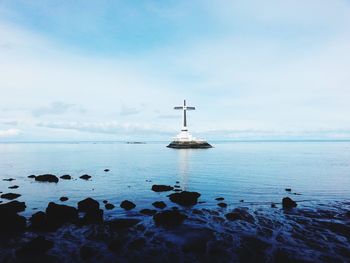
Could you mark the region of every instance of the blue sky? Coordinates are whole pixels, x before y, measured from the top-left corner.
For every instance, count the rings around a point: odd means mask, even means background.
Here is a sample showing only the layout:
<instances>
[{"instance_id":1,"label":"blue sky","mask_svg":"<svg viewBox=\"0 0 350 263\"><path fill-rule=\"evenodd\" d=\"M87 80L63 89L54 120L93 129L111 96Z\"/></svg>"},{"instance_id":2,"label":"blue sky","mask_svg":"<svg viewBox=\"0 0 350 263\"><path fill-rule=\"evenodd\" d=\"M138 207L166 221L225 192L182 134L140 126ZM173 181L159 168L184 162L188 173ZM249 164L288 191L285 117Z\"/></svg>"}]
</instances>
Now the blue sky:
<instances>
[{"instance_id":1,"label":"blue sky","mask_svg":"<svg viewBox=\"0 0 350 263\"><path fill-rule=\"evenodd\" d=\"M185 98L198 110L189 113L189 128L195 136L211 139L350 139L350 6L348 0L268 1L249 0L245 1L33 1L1 0L0 8L0 141L73 140L166 140L175 135L180 128L181 114L171 109Z\"/></svg>"}]
</instances>

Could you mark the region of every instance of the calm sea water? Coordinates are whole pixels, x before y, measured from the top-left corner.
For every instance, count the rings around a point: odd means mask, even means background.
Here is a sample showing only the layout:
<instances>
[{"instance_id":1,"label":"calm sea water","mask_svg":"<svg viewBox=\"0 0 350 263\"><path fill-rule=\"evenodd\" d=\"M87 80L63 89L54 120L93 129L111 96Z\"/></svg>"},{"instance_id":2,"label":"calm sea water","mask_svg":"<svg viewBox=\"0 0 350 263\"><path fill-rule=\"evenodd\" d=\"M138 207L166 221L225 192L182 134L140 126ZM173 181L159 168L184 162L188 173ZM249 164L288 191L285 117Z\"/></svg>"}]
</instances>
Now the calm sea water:
<instances>
[{"instance_id":1,"label":"calm sea water","mask_svg":"<svg viewBox=\"0 0 350 263\"><path fill-rule=\"evenodd\" d=\"M178 150L166 148L166 143L129 144L123 143L12 143L0 144L0 192L13 192L23 194L18 200L27 202L27 209L25 215L33 214L32 209L44 210L49 201L59 202L61 196L69 197L68 205L76 205L77 201L87 197L92 197L100 201L107 200L117 206L114 210L106 212L106 216L114 216L119 213L125 213L118 207L121 201L127 199L136 203L138 208L152 208L151 203L160 200L168 202L167 193L157 193L150 191L152 184L161 184L174 185L178 180L182 189L201 192L200 200L205 202L199 206L216 206L215 197L224 197L228 204L233 207L239 204L243 198L245 205L263 205L272 202L280 202L282 197L289 195L295 200L322 201L346 200L350 198L350 142L219 142L214 144L215 148L203 150ZM70 174L75 180L61 180L57 183L40 183L28 178L28 175L50 173L57 175ZM93 177L90 181L80 180L79 176L86 173ZM14 177L16 181L8 182L1 179ZM7 189L12 185L19 185L19 189ZM292 188L292 193L287 193L284 188ZM106 173L102 170L107 168L111 171Z\"/></svg>"}]
</instances>

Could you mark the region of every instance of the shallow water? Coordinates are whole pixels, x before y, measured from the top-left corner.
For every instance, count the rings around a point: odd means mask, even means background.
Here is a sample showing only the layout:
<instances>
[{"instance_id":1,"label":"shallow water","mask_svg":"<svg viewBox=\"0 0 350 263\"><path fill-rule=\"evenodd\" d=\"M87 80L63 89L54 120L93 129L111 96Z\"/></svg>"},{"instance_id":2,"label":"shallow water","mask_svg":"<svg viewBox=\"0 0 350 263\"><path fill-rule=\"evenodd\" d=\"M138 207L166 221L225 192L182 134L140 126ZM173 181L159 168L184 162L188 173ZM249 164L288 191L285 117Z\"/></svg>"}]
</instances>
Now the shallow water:
<instances>
[{"instance_id":1,"label":"shallow water","mask_svg":"<svg viewBox=\"0 0 350 263\"><path fill-rule=\"evenodd\" d=\"M217 202L213 199L217 197L224 197L229 206L236 207L242 199L246 205L268 205L272 202L280 203L283 197L288 195L297 201L304 201L301 205L314 201L332 201L350 199L350 142L222 142L214 143L215 148L203 150L178 150L166 148L166 143L129 144L119 142L113 143L0 143L0 191L23 194L18 200L26 202L27 208L23 215L33 214L32 209L44 210L49 201L59 202L61 196L69 197L68 205L74 205L83 198L92 197L99 201L106 200L116 205L116 209L106 212L107 217L123 212L118 205L123 200L128 199L136 203L138 209L151 208L151 202L162 200L168 203L167 193L155 193L150 190L153 184L163 184L174 185L178 180L182 189L201 192L200 207L215 207ZM50 173L60 176L67 173L73 176L74 180L61 180L57 183L40 183L26 177L32 174L38 174ZM91 180L87 181L78 178L86 173L92 176ZM1 179L14 177L16 181L8 182ZM12 185L19 185L19 189L6 189ZM291 193L286 193L285 188L293 188ZM111 170L104 173L105 167Z\"/></svg>"}]
</instances>

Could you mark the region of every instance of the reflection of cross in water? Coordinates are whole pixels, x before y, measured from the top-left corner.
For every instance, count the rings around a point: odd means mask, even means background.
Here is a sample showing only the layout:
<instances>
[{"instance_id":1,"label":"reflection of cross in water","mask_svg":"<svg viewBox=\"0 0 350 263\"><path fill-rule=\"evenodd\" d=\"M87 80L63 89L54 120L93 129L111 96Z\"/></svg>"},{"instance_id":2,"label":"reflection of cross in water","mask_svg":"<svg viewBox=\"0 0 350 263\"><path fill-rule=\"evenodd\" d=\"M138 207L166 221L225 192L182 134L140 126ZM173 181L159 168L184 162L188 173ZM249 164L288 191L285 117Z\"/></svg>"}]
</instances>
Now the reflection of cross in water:
<instances>
[{"instance_id":1,"label":"reflection of cross in water","mask_svg":"<svg viewBox=\"0 0 350 263\"><path fill-rule=\"evenodd\" d=\"M180 178L181 185L183 190L187 190L188 186L189 174L189 160L191 152L192 152L191 149L184 149L186 150L182 150L178 151L179 157L179 161L178 170Z\"/></svg>"}]
</instances>

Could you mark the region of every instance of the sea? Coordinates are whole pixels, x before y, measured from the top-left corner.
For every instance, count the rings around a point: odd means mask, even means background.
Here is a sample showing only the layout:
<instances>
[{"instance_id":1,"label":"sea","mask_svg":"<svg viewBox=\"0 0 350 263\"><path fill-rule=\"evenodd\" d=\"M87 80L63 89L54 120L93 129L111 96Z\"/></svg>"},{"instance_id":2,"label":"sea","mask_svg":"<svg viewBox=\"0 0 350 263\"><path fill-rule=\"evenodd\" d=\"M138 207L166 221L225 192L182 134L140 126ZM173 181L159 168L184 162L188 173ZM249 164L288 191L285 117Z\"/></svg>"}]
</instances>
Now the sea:
<instances>
[{"instance_id":1,"label":"sea","mask_svg":"<svg viewBox=\"0 0 350 263\"><path fill-rule=\"evenodd\" d=\"M223 197L230 208L242 204L253 207L269 206L273 203L280 204L283 197L288 196L297 201L300 206L316 203L348 200L350 196L350 141L213 141L211 149L167 149L167 142L148 142L140 144L121 142L80 142L0 143L0 192L22 194L17 200L26 202L27 208L22 214L29 217L35 210L45 210L49 202L63 203L58 200L63 196L70 198L64 204L75 206L79 200L91 197L101 202L105 200L115 205L115 209L105 212L105 217L115 217L126 212L119 207L122 200L130 200L136 204L136 209L151 208L154 201L163 201L172 206L167 196L170 193L156 193L151 190L152 184L179 185L181 190L194 191L201 193L199 207L218 207L215 198ZM61 180L57 183L49 183L37 182L28 175L49 174L59 176L66 174L73 176L72 180ZM78 178L85 173L91 175L90 181ZM8 189L14 185L19 185L18 189ZM14 178L11 182L2 179Z\"/></svg>"}]
</instances>

